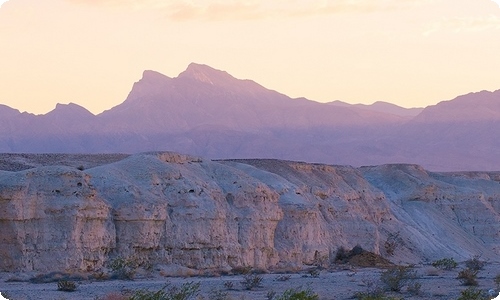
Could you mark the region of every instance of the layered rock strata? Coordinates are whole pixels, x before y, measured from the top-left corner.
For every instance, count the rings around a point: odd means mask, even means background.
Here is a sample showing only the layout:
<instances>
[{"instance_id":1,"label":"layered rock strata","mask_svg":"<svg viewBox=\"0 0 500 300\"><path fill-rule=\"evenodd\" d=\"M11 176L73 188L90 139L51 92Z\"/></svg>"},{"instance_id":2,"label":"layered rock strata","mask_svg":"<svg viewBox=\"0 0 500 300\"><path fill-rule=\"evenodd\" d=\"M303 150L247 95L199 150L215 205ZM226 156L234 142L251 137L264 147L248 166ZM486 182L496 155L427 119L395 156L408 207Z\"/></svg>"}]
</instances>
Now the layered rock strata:
<instances>
[{"instance_id":1,"label":"layered rock strata","mask_svg":"<svg viewBox=\"0 0 500 300\"><path fill-rule=\"evenodd\" d=\"M173 265L198 270L226 271L245 266L267 270L296 268L331 261L340 247L350 248L358 244L395 262L418 263L448 257L463 260L476 255L489 260L498 260L500 252L500 173L431 173L415 165L387 165L357 168L274 160L212 161L180 154L164 152L132 155L113 162L95 162L90 155L83 164L93 167L86 169L69 166L45 165L38 160L37 167L19 171L0 171L0 271L46 272L53 271L98 271L116 257L131 258L156 265Z\"/></svg>"}]
</instances>

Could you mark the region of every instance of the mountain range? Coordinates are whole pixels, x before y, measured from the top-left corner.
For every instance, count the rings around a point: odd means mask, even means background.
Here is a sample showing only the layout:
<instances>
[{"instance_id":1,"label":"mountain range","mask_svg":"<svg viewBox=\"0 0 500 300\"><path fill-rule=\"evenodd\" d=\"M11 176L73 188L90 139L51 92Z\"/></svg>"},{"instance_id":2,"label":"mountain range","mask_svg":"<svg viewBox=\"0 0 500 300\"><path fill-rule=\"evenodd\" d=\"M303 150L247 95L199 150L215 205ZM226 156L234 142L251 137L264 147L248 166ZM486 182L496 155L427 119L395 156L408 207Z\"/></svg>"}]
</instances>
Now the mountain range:
<instances>
[{"instance_id":1,"label":"mountain range","mask_svg":"<svg viewBox=\"0 0 500 300\"><path fill-rule=\"evenodd\" d=\"M0 104L0 152L17 153L131 153L166 150L192 154L213 159L240 158L271 158L356 166L392 163L406 163L419 164L427 169L437 171L482 170L500 170L500 94L500 90L471 93L424 108L408 109L384 102L376 102L371 105L353 105L338 101L320 103L304 98L293 99L283 94L266 88L253 81L237 79L227 73L204 65L192 63L177 77L171 78L154 71L145 71L141 79L133 85L131 92L123 103L97 115L76 104L58 104L55 109L44 115L34 115Z\"/></svg>"}]
</instances>

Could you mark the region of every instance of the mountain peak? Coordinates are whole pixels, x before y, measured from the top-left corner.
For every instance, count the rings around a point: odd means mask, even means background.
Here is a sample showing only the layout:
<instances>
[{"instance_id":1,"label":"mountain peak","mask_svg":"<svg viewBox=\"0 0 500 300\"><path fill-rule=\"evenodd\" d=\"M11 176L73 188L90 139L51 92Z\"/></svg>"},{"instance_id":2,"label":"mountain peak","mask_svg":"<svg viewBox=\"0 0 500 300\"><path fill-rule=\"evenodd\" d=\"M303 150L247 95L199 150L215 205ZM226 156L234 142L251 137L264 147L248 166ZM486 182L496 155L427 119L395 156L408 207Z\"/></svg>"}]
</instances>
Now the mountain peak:
<instances>
[{"instance_id":1,"label":"mountain peak","mask_svg":"<svg viewBox=\"0 0 500 300\"><path fill-rule=\"evenodd\" d=\"M73 116L77 115L88 116L93 116L93 114L85 108L77 104L73 103L65 104L57 103L55 109L54 109L47 114L48 115L58 115Z\"/></svg>"},{"instance_id":2,"label":"mountain peak","mask_svg":"<svg viewBox=\"0 0 500 300\"><path fill-rule=\"evenodd\" d=\"M194 63L190 63L186 70L179 74L178 78L187 78L195 80L213 85L223 85L229 81L235 80L235 78L229 74L227 72L215 69L207 65Z\"/></svg>"},{"instance_id":3,"label":"mountain peak","mask_svg":"<svg viewBox=\"0 0 500 300\"><path fill-rule=\"evenodd\" d=\"M141 81L150 82L160 82L171 79L171 78L165 75L155 71L149 70L145 70L143 73L143 75Z\"/></svg>"}]
</instances>

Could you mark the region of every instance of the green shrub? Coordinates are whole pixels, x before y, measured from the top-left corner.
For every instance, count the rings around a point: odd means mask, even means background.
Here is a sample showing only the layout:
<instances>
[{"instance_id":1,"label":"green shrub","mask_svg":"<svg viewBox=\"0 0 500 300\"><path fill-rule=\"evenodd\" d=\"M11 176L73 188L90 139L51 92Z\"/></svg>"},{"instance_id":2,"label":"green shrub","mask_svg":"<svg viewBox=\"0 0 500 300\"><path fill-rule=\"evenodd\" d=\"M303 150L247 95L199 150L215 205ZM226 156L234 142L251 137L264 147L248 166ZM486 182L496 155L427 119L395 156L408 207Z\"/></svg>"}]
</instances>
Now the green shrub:
<instances>
[{"instance_id":1,"label":"green shrub","mask_svg":"<svg viewBox=\"0 0 500 300\"><path fill-rule=\"evenodd\" d=\"M304 290L291 288L284 291L281 295L277 296L276 297L274 293L272 294L268 293L268 300L318 300L319 296L310 289L309 288Z\"/></svg>"},{"instance_id":2,"label":"green shrub","mask_svg":"<svg viewBox=\"0 0 500 300\"><path fill-rule=\"evenodd\" d=\"M465 290L461 291L461 296L456 300L485 300L490 299L486 297L482 291L477 289L473 287L470 287Z\"/></svg>"},{"instance_id":3,"label":"green shrub","mask_svg":"<svg viewBox=\"0 0 500 300\"><path fill-rule=\"evenodd\" d=\"M468 286L478 286L477 277L478 270L475 270L467 268L460 271L457 277L462 283L463 285Z\"/></svg>"},{"instance_id":4,"label":"green shrub","mask_svg":"<svg viewBox=\"0 0 500 300\"><path fill-rule=\"evenodd\" d=\"M213 289L209 292L208 299L211 300L229 300L230 298L228 294L228 292L218 289Z\"/></svg>"},{"instance_id":5,"label":"green shrub","mask_svg":"<svg viewBox=\"0 0 500 300\"><path fill-rule=\"evenodd\" d=\"M72 281L62 280L57 283L58 289L59 291L72 292L76 290L77 288L77 287L76 283Z\"/></svg>"},{"instance_id":6,"label":"green shrub","mask_svg":"<svg viewBox=\"0 0 500 300\"><path fill-rule=\"evenodd\" d=\"M280 275L274 280L279 281L286 281L290 280L291 276L292 275Z\"/></svg>"},{"instance_id":7,"label":"green shrub","mask_svg":"<svg viewBox=\"0 0 500 300\"><path fill-rule=\"evenodd\" d=\"M432 265L433 266L439 269L450 270L456 268L458 264L457 263L453 258L444 258L433 262Z\"/></svg>"},{"instance_id":8,"label":"green shrub","mask_svg":"<svg viewBox=\"0 0 500 300\"><path fill-rule=\"evenodd\" d=\"M229 290L235 289L234 288L234 283L231 281L225 281L224 283L224 287Z\"/></svg>"},{"instance_id":9,"label":"green shrub","mask_svg":"<svg viewBox=\"0 0 500 300\"><path fill-rule=\"evenodd\" d=\"M375 291L377 292L359 292L354 295L354 298L360 300L398 300L398 298L386 296L383 292L379 291Z\"/></svg>"},{"instance_id":10,"label":"green shrub","mask_svg":"<svg viewBox=\"0 0 500 300\"><path fill-rule=\"evenodd\" d=\"M483 269L484 268L485 262L479 260L479 256L474 256L473 258L466 261L466 267L469 269L478 271Z\"/></svg>"},{"instance_id":11,"label":"green shrub","mask_svg":"<svg viewBox=\"0 0 500 300\"><path fill-rule=\"evenodd\" d=\"M393 256L395 252L396 248L400 242L399 232L395 232L397 233L389 233L389 234L385 242L384 243L384 248L388 256Z\"/></svg>"},{"instance_id":12,"label":"green shrub","mask_svg":"<svg viewBox=\"0 0 500 300\"><path fill-rule=\"evenodd\" d=\"M319 278L320 274L320 272L318 268L314 268L312 269L311 269L308 271L309 275L313 278Z\"/></svg>"},{"instance_id":13,"label":"green shrub","mask_svg":"<svg viewBox=\"0 0 500 300\"><path fill-rule=\"evenodd\" d=\"M132 258L129 258L117 257L110 262L108 266L113 272L114 277L118 278L119 279L132 280L134 277L136 272L139 265L136 259Z\"/></svg>"},{"instance_id":14,"label":"green shrub","mask_svg":"<svg viewBox=\"0 0 500 300\"><path fill-rule=\"evenodd\" d=\"M243 280L240 282L246 290L252 290L253 288L260 287L262 282L263 278L261 275L257 274L247 274L243 276Z\"/></svg>"},{"instance_id":15,"label":"green shrub","mask_svg":"<svg viewBox=\"0 0 500 300\"><path fill-rule=\"evenodd\" d=\"M409 284L408 283L407 289L408 293L409 293L416 296L420 294L420 290L422 285L418 282L413 282Z\"/></svg>"},{"instance_id":16,"label":"green shrub","mask_svg":"<svg viewBox=\"0 0 500 300\"><path fill-rule=\"evenodd\" d=\"M380 277L381 281L387 289L391 291L400 292L403 286L416 278L416 273L411 267L403 266L398 266L389 269L383 272Z\"/></svg>"},{"instance_id":17,"label":"green shrub","mask_svg":"<svg viewBox=\"0 0 500 300\"><path fill-rule=\"evenodd\" d=\"M497 288L500 288L500 273L496 275L494 279L494 281L496 285Z\"/></svg>"},{"instance_id":18,"label":"green shrub","mask_svg":"<svg viewBox=\"0 0 500 300\"><path fill-rule=\"evenodd\" d=\"M174 286L167 289L168 285L157 291L151 291L143 289L134 291L128 300L186 300L191 299L198 295L200 288L200 283L189 282L181 285L180 287Z\"/></svg>"}]
</instances>

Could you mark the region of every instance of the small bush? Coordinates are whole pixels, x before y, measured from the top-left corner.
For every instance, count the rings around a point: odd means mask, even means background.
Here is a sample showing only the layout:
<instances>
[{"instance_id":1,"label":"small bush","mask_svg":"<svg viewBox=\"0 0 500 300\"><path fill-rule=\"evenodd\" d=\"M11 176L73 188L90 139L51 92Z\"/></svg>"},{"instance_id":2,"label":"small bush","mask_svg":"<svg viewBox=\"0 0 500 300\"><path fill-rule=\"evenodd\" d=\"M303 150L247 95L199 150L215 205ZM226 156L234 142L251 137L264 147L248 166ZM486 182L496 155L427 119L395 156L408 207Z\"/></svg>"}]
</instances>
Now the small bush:
<instances>
[{"instance_id":1,"label":"small bush","mask_svg":"<svg viewBox=\"0 0 500 300\"><path fill-rule=\"evenodd\" d=\"M98 300L127 300L130 298L120 293L114 292L112 293L106 294L106 295L102 297L96 298Z\"/></svg>"},{"instance_id":2,"label":"small bush","mask_svg":"<svg viewBox=\"0 0 500 300\"><path fill-rule=\"evenodd\" d=\"M234 283L231 281L225 281L224 283L224 287L229 290L235 289L234 288Z\"/></svg>"},{"instance_id":3,"label":"small bush","mask_svg":"<svg viewBox=\"0 0 500 300\"><path fill-rule=\"evenodd\" d=\"M485 262L479 260L479 256L476 256L471 259L467 260L465 263L467 268L469 269L478 271L483 269L485 264Z\"/></svg>"},{"instance_id":4,"label":"small bush","mask_svg":"<svg viewBox=\"0 0 500 300\"><path fill-rule=\"evenodd\" d=\"M250 266L244 266L242 267L236 267L232 269L232 273L235 274L239 274L243 275L250 274L252 271L252 267Z\"/></svg>"},{"instance_id":5,"label":"small bush","mask_svg":"<svg viewBox=\"0 0 500 300\"><path fill-rule=\"evenodd\" d=\"M402 266L398 266L389 269L383 272L380 277L381 281L387 289L391 291L400 292L403 286L416 278L416 272L410 267Z\"/></svg>"},{"instance_id":6,"label":"small bush","mask_svg":"<svg viewBox=\"0 0 500 300\"><path fill-rule=\"evenodd\" d=\"M497 288L500 288L500 273L496 275L494 279L494 281L496 285Z\"/></svg>"},{"instance_id":7,"label":"small bush","mask_svg":"<svg viewBox=\"0 0 500 300\"><path fill-rule=\"evenodd\" d=\"M457 263L453 258L444 258L433 262L432 265L433 266L436 268L446 270L450 270L456 268L458 264Z\"/></svg>"},{"instance_id":8,"label":"small bush","mask_svg":"<svg viewBox=\"0 0 500 300\"><path fill-rule=\"evenodd\" d=\"M247 274L243 276L243 281L240 282L245 289L248 290L252 290L253 288L260 287L262 282L263 278L261 275L255 274Z\"/></svg>"},{"instance_id":9,"label":"small bush","mask_svg":"<svg viewBox=\"0 0 500 300\"><path fill-rule=\"evenodd\" d=\"M383 292L379 291L375 291L373 292L359 292L354 295L354 298L360 300L399 300L398 298L390 297L386 296Z\"/></svg>"},{"instance_id":10,"label":"small bush","mask_svg":"<svg viewBox=\"0 0 500 300\"><path fill-rule=\"evenodd\" d=\"M420 294L421 287L422 285L418 282L412 282L414 283L410 283L407 287L407 291L412 295L416 295L415 296Z\"/></svg>"},{"instance_id":11,"label":"small bush","mask_svg":"<svg viewBox=\"0 0 500 300\"><path fill-rule=\"evenodd\" d=\"M228 292L220 290L221 289L214 289L210 291L208 297L209 300L228 300L231 298L228 296Z\"/></svg>"},{"instance_id":12,"label":"small bush","mask_svg":"<svg viewBox=\"0 0 500 300\"><path fill-rule=\"evenodd\" d=\"M168 285L157 291L150 291L142 289L134 291L128 300L187 300L192 298L198 295L200 288L200 283L187 282L189 283L183 283L180 287L174 286L167 290Z\"/></svg>"},{"instance_id":13,"label":"small bush","mask_svg":"<svg viewBox=\"0 0 500 300\"><path fill-rule=\"evenodd\" d=\"M280 275L274 280L279 281L286 281L290 280L291 276L292 275Z\"/></svg>"},{"instance_id":14,"label":"small bush","mask_svg":"<svg viewBox=\"0 0 500 300\"><path fill-rule=\"evenodd\" d=\"M344 247L340 247L337 251L335 258L336 263L337 262L346 263L354 256L362 254L364 250L360 245L356 245L349 251L347 251Z\"/></svg>"},{"instance_id":15,"label":"small bush","mask_svg":"<svg viewBox=\"0 0 500 300\"><path fill-rule=\"evenodd\" d=\"M268 300L318 300L319 296L310 289L309 288L304 290L291 288L286 290L282 294L278 296L274 296Z\"/></svg>"},{"instance_id":16,"label":"small bush","mask_svg":"<svg viewBox=\"0 0 500 300\"><path fill-rule=\"evenodd\" d=\"M463 285L468 286L478 286L477 277L478 270L475 270L467 268L460 271L457 277L462 283Z\"/></svg>"},{"instance_id":17,"label":"small bush","mask_svg":"<svg viewBox=\"0 0 500 300\"><path fill-rule=\"evenodd\" d=\"M397 246L400 241L399 235L400 233L398 232L396 233L390 233L384 243L384 248L388 256L393 256L395 252Z\"/></svg>"},{"instance_id":18,"label":"small bush","mask_svg":"<svg viewBox=\"0 0 500 300\"><path fill-rule=\"evenodd\" d=\"M479 290L473 287L470 287L465 290L461 291L461 296L456 300L486 300L488 299L481 290Z\"/></svg>"},{"instance_id":19,"label":"small bush","mask_svg":"<svg viewBox=\"0 0 500 300\"><path fill-rule=\"evenodd\" d=\"M319 278L320 274L320 273L319 269L315 268L314 269L310 269L308 272L311 277L314 278Z\"/></svg>"},{"instance_id":20,"label":"small bush","mask_svg":"<svg viewBox=\"0 0 500 300\"><path fill-rule=\"evenodd\" d=\"M275 299L276 296L276 292L274 291L268 291L266 295L266 299L269 300L271 300Z\"/></svg>"},{"instance_id":21,"label":"small bush","mask_svg":"<svg viewBox=\"0 0 500 300\"><path fill-rule=\"evenodd\" d=\"M59 291L72 292L76 290L77 288L77 287L76 283L72 281L62 280L57 283L58 289Z\"/></svg>"},{"instance_id":22,"label":"small bush","mask_svg":"<svg viewBox=\"0 0 500 300\"><path fill-rule=\"evenodd\" d=\"M128 259L122 257L118 257L114 259L109 263L109 267L113 272L114 277L119 278L117 279L133 280L134 277L136 272L139 265L136 259L132 258L128 258Z\"/></svg>"},{"instance_id":23,"label":"small bush","mask_svg":"<svg viewBox=\"0 0 500 300\"><path fill-rule=\"evenodd\" d=\"M347 262L350 257L349 256L349 251L348 251L343 247L342 246L337 250L335 258L336 263L337 262Z\"/></svg>"}]
</instances>

